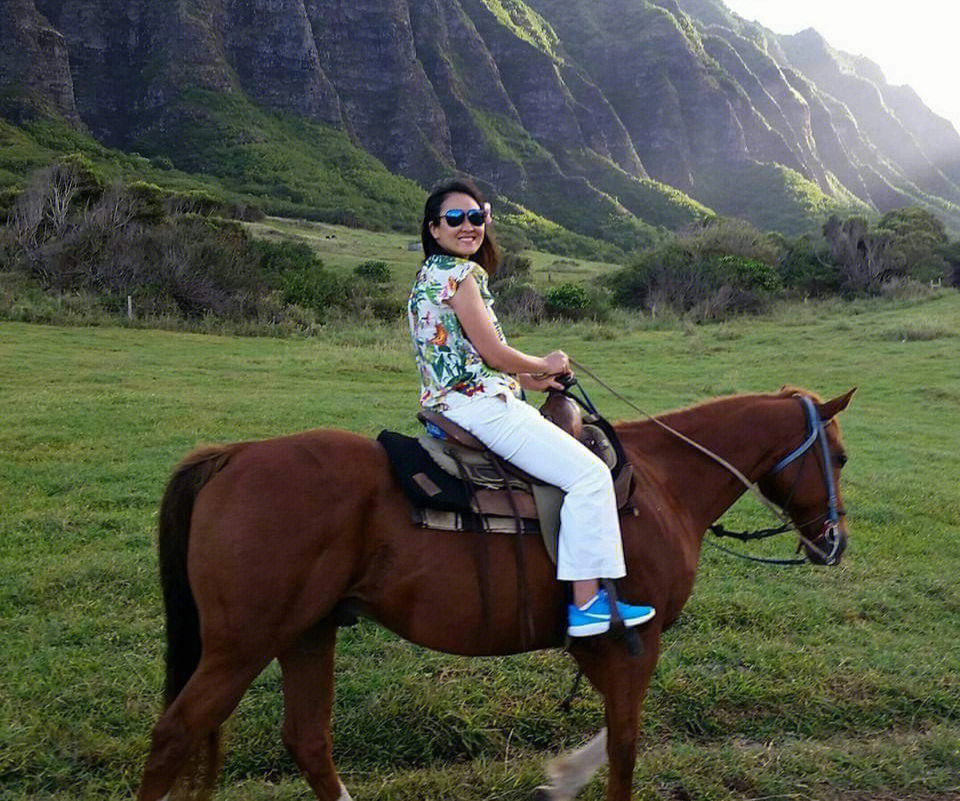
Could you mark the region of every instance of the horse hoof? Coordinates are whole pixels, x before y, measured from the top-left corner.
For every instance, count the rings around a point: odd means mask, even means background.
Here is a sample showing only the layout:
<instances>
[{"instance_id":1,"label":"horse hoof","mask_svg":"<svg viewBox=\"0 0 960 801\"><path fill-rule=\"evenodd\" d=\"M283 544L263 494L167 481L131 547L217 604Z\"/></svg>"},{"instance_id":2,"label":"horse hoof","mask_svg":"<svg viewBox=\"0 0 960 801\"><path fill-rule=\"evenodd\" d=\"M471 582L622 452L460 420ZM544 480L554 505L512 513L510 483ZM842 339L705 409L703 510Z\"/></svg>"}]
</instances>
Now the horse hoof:
<instances>
[{"instance_id":1,"label":"horse hoof","mask_svg":"<svg viewBox=\"0 0 960 801\"><path fill-rule=\"evenodd\" d=\"M533 797L535 801L550 801L553 797L550 786L539 786L534 789Z\"/></svg>"}]
</instances>

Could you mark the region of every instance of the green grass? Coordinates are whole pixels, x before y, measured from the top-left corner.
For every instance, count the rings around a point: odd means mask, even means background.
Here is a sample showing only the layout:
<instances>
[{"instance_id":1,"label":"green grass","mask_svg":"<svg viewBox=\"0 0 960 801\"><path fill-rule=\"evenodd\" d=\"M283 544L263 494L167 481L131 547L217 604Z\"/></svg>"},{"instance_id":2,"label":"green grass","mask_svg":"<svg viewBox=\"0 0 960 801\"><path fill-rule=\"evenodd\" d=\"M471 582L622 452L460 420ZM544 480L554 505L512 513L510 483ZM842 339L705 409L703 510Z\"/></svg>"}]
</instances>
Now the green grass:
<instances>
[{"instance_id":1,"label":"green grass","mask_svg":"<svg viewBox=\"0 0 960 801\"><path fill-rule=\"evenodd\" d=\"M944 292L927 299L791 304L766 317L700 326L617 316L611 324L553 324L510 331L513 343L535 352L561 346L644 408L655 412L727 392L775 390L788 382L834 395L856 384L860 389L841 421L850 457L843 485L853 541L840 568L779 570L743 563L706 548L692 599L669 634L645 707L634 797L641 799L948 799L960 793L960 647L956 636L960 457L960 367L955 355L960 328L960 293ZM307 339L238 338L116 328L73 328L0 322L0 796L6 801L129 798L134 791L160 701L163 634L153 546L156 504L172 465L196 443L272 436L316 426L336 426L374 435L384 426L412 433L417 386L403 324L327 329ZM572 662L560 652L471 660L426 652L365 622L340 634L334 756L354 799L523 799L541 779L543 758L583 741L603 724L597 696L585 689L566 716L557 709L573 678ZM279 675L274 665L256 681L227 727L227 758L219 798L249 801L311 797L280 743ZM593 400L612 417L637 417L626 405L588 383ZM729 525L767 521L755 506L737 507ZM602 798L602 775L580 797ZM788 541L757 550L784 555ZM892 336L891 332L936 332L936 336Z\"/></svg>"}]
</instances>

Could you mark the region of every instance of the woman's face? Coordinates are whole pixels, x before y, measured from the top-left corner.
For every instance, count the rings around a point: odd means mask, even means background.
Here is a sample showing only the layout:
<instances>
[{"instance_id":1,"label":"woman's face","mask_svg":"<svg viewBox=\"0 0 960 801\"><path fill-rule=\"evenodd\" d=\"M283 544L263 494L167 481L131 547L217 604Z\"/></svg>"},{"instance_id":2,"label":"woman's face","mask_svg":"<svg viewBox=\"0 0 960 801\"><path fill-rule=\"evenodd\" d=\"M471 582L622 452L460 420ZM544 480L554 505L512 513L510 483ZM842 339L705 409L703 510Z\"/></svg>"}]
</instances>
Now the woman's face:
<instances>
[{"instance_id":1,"label":"woman's face","mask_svg":"<svg viewBox=\"0 0 960 801\"><path fill-rule=\"evenodd\" d=\"M467 194L455 192L446 196L440 209L440 219L429 224L429 231L440 247L449 254L466 258L473 255L479 250L484 238L485 228L483 224L475 227L464 215L461 223L453 228L444 217L445 213L452 210L461 210L465 212L482 208L475 199Z\"/></svg>"}]
</instances>

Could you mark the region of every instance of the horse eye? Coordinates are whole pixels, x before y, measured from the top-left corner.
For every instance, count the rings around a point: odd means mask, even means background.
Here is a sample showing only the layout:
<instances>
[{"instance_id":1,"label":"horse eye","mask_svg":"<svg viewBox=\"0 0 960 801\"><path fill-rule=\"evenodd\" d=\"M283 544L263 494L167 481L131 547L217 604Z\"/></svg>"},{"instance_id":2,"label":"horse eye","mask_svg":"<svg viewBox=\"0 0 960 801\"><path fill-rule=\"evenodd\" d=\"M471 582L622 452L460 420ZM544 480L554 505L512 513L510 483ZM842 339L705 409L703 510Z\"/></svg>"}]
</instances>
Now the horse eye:
<instances>
[{"instance_id":1,"label":"horse eye","mask_svg":"<svg viewBox=\"0 0 960 801\"><path fill-rule=\"evenodd\" d=\"M844 467L848 459L847 454L843 453L838 453L835 457L835 459L840 468Z\"/></svg>"}]
</instances>

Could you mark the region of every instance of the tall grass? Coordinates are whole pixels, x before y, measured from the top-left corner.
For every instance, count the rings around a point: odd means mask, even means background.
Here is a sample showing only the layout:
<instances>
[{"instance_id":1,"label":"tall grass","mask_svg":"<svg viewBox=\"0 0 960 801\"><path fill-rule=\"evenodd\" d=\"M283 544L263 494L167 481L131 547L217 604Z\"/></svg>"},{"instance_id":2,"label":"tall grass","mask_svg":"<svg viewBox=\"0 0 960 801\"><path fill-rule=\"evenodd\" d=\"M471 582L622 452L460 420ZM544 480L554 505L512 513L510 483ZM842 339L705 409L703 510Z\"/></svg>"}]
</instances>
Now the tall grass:
<instances>
[{"instance_id":1,"label":"tall grass","mask_svg":"<svg viewBox=\"0 0 960 801\"><path fill-rule=\"evenodd\" d=\"M536 352L560 346L651 412L730 392L774 390L788 382L830 394L861 387L841 421L849 454L843 487L853 538L842 567L775 570L734 561L707 547L692 599L668 635L646 705L634 791L638 799L948 799L960 794L960 644L957 639L960 505L955 486L960 470L960 367L955 357L960 295L944 293L927 298L796 304L759 319L698 326L668 321L553 323L510 330L515 345ZM416 378L402 324L331 326L309 339L242 338L121 328L66 328L0 322L0 796L11 801L129 798L134 790L160 703L162 626L153 542L157 501L171 466L196 443L266 437L316 426L334 426L374 435L382 428L415 431ZM342 632L338 646L334 757L355 799L529 799L547 755L577 744L603 724L598 697L584 689L567 715L558 709L573 677L572 662L559 651L472 661L423 651L365 622ZM310 794L280 742L279 673L271 666L254 684L227 727L227 758L220 799L305 799ZM588 382L594 402L612 417L637 417L637 413ZM760 510L748 504L735 508L730 525L765 521ZM890 337L890 330L940 330L938 337ZM602 798L601 780L587 786L583 799ZM790 551L784 541L758 549L769 554Z\"/></svg>"}]
</instances>

